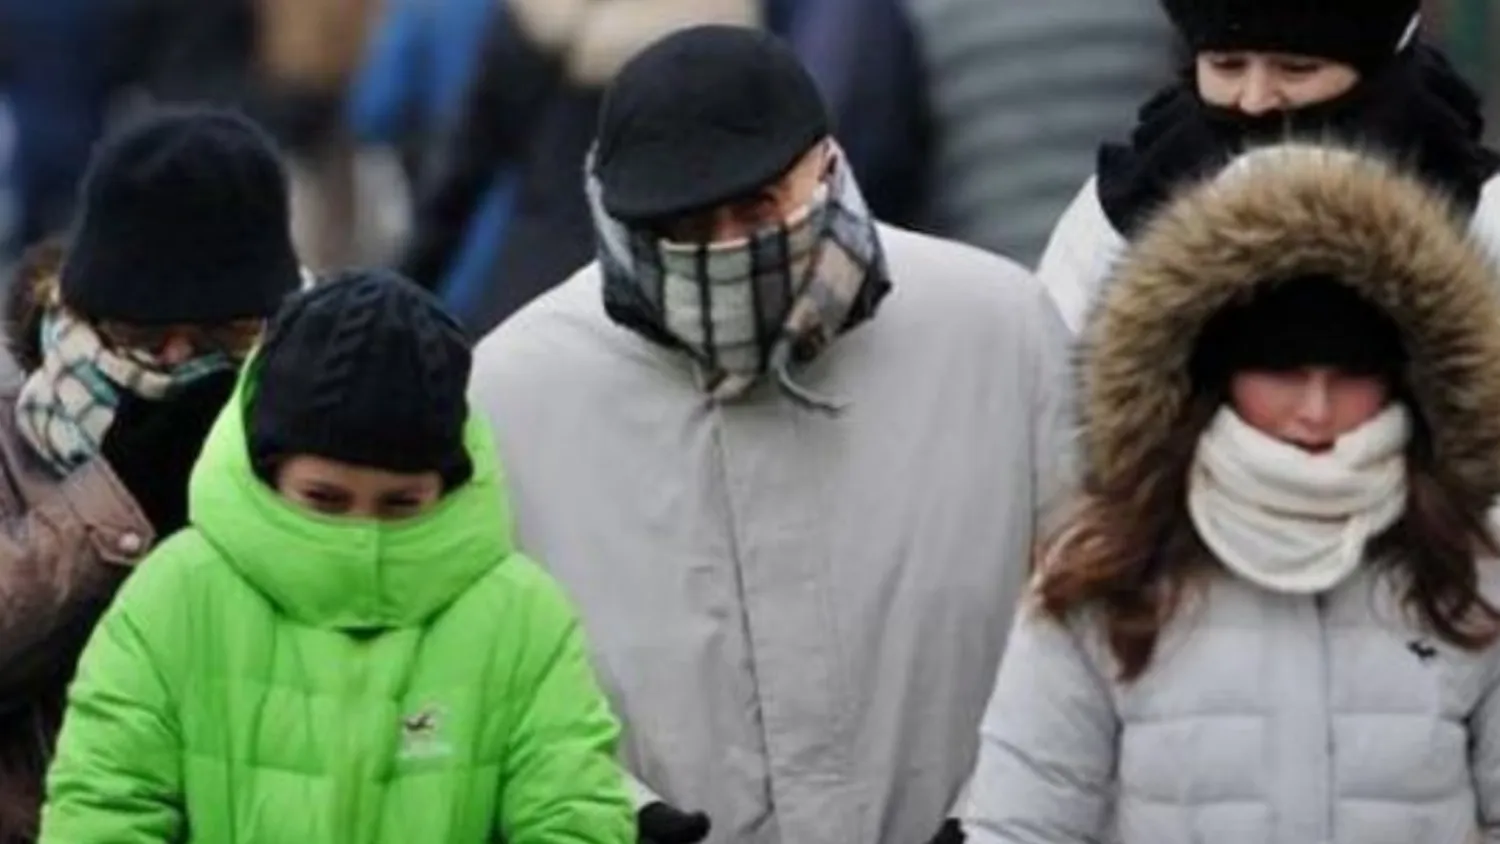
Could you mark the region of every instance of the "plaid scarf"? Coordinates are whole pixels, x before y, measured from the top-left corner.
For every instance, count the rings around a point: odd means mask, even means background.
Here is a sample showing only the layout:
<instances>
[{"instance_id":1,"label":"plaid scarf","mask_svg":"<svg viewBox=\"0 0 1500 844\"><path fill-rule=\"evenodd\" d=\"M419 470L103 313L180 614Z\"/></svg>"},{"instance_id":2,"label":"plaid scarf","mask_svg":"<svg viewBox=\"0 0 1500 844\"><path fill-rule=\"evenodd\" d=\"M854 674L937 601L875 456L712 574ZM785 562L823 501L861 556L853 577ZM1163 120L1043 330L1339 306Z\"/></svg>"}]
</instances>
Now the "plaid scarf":
<instances>
[{"instance_id":1,"label":"plaid scarf","mask_svg":"<svg viewBox=\"0 0 1500 844\"><path fill-rule=\"evenodd\" d=\"M97 455L104 436L112 422L120 400L120 389L151 400L166 398L205 375L234 368L233 362L223 354L207 355L165 370L144 354L119 353L108 348L88 323L57 307L45 316L41 327L42 367L30 375L19 395L16 410L19 431L36 453L62 476Z\"/></svg>"},{"instance_id":2,"label":"plaid scarf","mask_svg":"<svg viewBox=\"0 0 1500 844\"><path fill-rule=\"evenodd\" d=\"M687 245L663 242L650 232L634 229L607 215L589 155L587 193L596 231L607 309L613 318L659 342L683 349L699 363L705 389L715 401L729 401L744 395L769 372L788 397L807 407L837 413L841 403L812 393L795 382L791 369L808 363L824 351L838 335L870 317L891 286L877 229L841 150L834 146L830 171L815 200L783 224L726 244Z\"/></svg>"}]
</instances>

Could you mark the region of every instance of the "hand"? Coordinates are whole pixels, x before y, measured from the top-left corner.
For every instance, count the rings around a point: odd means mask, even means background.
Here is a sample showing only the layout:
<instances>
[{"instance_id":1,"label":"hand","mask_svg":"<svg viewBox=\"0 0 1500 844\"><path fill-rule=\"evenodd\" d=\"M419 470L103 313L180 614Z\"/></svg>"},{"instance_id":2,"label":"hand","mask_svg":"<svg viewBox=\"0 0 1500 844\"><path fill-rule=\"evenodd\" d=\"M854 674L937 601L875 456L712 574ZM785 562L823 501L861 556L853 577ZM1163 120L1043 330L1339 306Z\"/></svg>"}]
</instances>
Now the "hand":
<instances>
[{"instance_id":1,"label":"hand","mask_svg":"<svg viewBox=\"0 0 1500 844\"><path fill-rule=\"evenodd\" d=\"M657 802L643 807L638 814L638 828L640 844L696 844L706 840L711 828L710 818L702 812L686 813L665 803Z\"/></svg>"},{"instance_id":2,"label":"hand","mask_svg":"<svg viewBox=\"0 0 1500 844\"><path fill-rule=\"evenodd\" d=\"M935 837L928 844L964 844L966 837L959 821L955 819L948 819L944 823Z\"/></svg>"},{"instance_id":3,"label":"hand","mask_svg":"<svg viewBox=\"0 0 1500 844\"><path fill-rule=\"evenodd\" d=\"M122 391L119 406L101 445L101 455L141 508L160 540L186 525L188 480L209 430L235 389L237 374L231 370L206 376L166 400L150 400Z\"/></svg>"}]
</instances>

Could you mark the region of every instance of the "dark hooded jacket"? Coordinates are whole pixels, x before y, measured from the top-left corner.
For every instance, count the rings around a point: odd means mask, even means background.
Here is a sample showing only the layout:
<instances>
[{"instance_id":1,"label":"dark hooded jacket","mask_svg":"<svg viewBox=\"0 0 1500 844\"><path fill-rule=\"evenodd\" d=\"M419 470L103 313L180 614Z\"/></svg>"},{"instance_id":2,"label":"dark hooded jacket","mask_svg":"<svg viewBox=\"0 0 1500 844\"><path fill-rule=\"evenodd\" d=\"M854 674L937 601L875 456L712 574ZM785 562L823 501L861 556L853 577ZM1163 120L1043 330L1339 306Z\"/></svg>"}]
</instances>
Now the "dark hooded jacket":
<instances>
[{"instance_id":1,"label":"dark hooded jacket","mask_svg":"<svg viewBox=\"0 0 1500 844\"><path fill-rule=\"evenodd\" d=\"M1181 190L1219 170L1246 149L1290 139L1322 141L1332 139L1391 156L1433 188L1447 193L1495 262L1500 267L1500 155L1483 146L1484 122L1480 97L1437 50L1420 43L1389 66L1335 100L1290 111L1251 116L1205 105L1188 75L1144 104L1128 144L1106 144L1100 149L1098 174L1086 183L1055 226L1035 272L1052 295L1069 327L1078 332L1091 304L1127 246L1153 214Z\"/></svg>"},{"instance_id":2,"label":"dark hooded jacket","mask_svg":"<svg viewBox=\"0 0 1500 844\"><path fill-rule=\"evenodd\" d=\"M1403 615L1396 575L1378 561L1399 560L1405 539L1393 530L1347 579L1317 596L1271 591L1229 574L1213 574L1163 628L1145 673L1126 682L1092 613L1079 611L1062 624L1041 611L1023 613L1011 638L984 725L968 828L973 843L1117 841L1127 844L1347 841L1363 844L1461 844L1500 840L1500 645L1464 651ZM1266 283L1309 275L1331 276L1354 290L1393 321L1404 345L1403 397L1436 464L1431 474L1452 500L1481 517L1500 490L1500 284L1453 203L1380 161L1335 149L1295 145L1259 150L1172 204L1147 227L1105 288L1086 326L1078 370L1086 483L1095 495L1179 496L1204 426L1190 364L1211 318ZM1494 607L1500 597L1500 565L1481 557L1474 566L1480 594Z\"/></svg>"}]
</instances>

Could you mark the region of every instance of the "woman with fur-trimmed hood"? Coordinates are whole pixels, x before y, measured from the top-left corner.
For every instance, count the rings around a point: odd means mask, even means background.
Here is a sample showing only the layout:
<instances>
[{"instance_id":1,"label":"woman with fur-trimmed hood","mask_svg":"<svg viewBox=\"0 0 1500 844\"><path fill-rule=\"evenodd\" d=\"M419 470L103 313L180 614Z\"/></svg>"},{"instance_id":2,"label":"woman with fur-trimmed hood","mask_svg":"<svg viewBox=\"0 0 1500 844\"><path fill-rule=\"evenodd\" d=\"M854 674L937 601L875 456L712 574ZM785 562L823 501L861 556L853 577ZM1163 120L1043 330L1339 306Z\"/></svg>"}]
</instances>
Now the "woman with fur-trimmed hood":
<instances>
[{"instance_id":1,"label":"woman with fur-trimmed hood","mask_svg":"<svg viewBox=\"0 0 1500 844\"><path fill-rule=\"evenodd\" d=\"M1086 482L1082 505L1042 556L1028 608L1019 615L987 714L967 822L970 842L1003 844L1117 841L1123 844L1456 844L1500 840L1500 565L1487 514L1500 490L1500 311L1492 271L1450 203L1384 162L1333 149L1294 145L1263 148L1173 202L1128 254L1087 325L1080 367Z\"/></svg>"}]
</instances>

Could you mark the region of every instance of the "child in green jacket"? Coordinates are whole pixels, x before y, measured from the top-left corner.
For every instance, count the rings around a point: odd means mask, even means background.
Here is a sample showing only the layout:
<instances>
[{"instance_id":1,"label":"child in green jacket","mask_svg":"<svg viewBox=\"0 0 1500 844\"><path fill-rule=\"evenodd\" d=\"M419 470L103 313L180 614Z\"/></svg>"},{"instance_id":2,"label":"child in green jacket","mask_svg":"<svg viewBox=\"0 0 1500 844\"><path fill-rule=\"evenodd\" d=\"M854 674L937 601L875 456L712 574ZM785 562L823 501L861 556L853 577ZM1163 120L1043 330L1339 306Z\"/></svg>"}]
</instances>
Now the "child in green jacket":
<instances>
[{"instance_id":1,"label":"child in green jacket","mask_svg":"<svg viewBox=\"0 0 1500 844\"><path fill-rule=\"evenodd\" d=\"M41 841L59 844L202 842L217 844L481 844L626 844L635 840L635 818L614 757L618 728L594 679L575 612L550 578L513 549L500 469L484 422L470 415L465 397L471 354L460 329L426 293L391 273L350 273L291 300L278 316L206 444L190 484L190 527L159 547L129 580L91 640L78 669L48 786Z\"/></svg>"}]
</instances>

